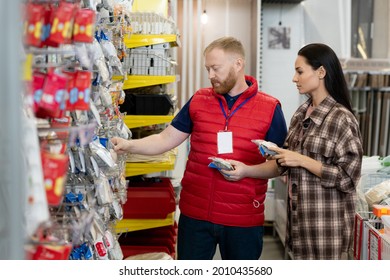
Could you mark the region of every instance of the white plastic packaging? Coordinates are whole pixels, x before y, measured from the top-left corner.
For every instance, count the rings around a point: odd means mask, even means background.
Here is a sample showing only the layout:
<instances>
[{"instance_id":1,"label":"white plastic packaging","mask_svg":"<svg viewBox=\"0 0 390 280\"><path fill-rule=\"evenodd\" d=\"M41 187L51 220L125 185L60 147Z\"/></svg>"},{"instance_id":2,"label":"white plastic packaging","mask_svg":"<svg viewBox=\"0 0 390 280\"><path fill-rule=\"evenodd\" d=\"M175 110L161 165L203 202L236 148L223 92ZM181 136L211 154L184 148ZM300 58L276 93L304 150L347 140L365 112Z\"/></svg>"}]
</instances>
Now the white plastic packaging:
<instances>
[{"instance_id":1,"label":"white plastic packaging","mask_svg":"<svg viewBox=\"0 0 390 280\"><path fill-rule=\"evenodd\" d=\"M381 218L382 222L384 226L384 234L390 237L390 215L382 215Z\"/></svg>"}]
</instances>

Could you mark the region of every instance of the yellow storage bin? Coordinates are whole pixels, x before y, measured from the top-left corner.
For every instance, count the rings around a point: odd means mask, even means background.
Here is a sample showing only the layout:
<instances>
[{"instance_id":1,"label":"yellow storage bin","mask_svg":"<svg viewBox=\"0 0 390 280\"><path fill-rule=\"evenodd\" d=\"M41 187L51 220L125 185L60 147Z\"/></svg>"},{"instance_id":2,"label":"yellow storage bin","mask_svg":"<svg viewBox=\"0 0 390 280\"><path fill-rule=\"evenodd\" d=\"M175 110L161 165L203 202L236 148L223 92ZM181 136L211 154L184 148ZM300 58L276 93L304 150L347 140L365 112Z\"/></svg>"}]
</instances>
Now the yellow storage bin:
<instances>
[{"instance_id":1,"label":"yellow storage bin","mask_svg":"<svg viewBox=\"0 0 390 280\"><path fill-rule=\"evenodd\" d=\"M148 229L166 226L174 225L175 219L175 212L171 212L173 213L168 214L166 218L164 219L125 219L118 221L118 222L115 226L115 232L118 234L128 232Z\"/></svg>"}]
</instances>

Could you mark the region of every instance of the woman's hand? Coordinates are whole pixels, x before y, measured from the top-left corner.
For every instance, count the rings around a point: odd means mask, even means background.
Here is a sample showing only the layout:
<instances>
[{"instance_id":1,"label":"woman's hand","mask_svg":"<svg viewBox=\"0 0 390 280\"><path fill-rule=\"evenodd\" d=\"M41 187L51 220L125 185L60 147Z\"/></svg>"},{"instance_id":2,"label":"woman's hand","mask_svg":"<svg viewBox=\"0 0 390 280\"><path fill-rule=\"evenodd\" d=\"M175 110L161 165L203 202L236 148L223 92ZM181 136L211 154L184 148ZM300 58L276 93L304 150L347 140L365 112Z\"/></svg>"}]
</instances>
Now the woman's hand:
<instances>
[{"instance_id":1,"label":"woman's hand","mask_svg":"<svg viewBox=\"0 0 390 280\"><path fill-rule=\"evenodd\" d=\"M298 167L302 166L302 161L304 160L304 156L299 153L285 149L277 147L270 147L269 149L274 151L278 153L271 158L275 159L278 165L282 166L291 167Z\"/></svg>"},{"instance_id":2,"label":"woman's hand","mask_svg":"<svg viewBox=\"0 0 390 280\"><path fill-rule=\"evenodd\" d=\"M318 161L314 159L296 152L276 147L272 147L271 149L278 153L272 157L275 159L278 165L285 167L300 167L304 168L315 175L321 178L322 176L322 162Z\"/></svg>"}]
</instances>

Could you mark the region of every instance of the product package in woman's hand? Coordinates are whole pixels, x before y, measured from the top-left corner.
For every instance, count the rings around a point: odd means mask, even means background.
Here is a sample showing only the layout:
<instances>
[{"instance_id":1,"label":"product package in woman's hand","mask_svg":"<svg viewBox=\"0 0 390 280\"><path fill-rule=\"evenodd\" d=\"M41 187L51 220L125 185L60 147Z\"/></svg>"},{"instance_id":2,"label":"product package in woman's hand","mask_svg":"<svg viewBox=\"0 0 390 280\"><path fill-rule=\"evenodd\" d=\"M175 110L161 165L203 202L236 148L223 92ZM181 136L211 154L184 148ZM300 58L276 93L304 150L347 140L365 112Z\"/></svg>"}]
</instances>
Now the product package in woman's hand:
<instances>
[{"instance_id":1,"label":"product package in woman's hand","mask_svg":"<svg viewBox=\"0 0 390 280\"><path fill-rule=\"evenodd\" d=\"M253 143L257 144L260 152L264 157L267 154L272 156L277 154L277 152L270 150L269 147L279 147L274 143L269 141L261 140L252 140Z\"/></svg>"},{"instance_id":2,"label":"product package in woman's hand","mask_svg":"<svg viewBox=\"0 0 390 280\"><path fill-rule=\"evenodd\" d=\"M233 166L227 161L221 158L215 157L209 157L210 161L211 159L212 161L208 166L208 167L215 168L219 170L234 170Z\"/></svg>"}]
</instances>

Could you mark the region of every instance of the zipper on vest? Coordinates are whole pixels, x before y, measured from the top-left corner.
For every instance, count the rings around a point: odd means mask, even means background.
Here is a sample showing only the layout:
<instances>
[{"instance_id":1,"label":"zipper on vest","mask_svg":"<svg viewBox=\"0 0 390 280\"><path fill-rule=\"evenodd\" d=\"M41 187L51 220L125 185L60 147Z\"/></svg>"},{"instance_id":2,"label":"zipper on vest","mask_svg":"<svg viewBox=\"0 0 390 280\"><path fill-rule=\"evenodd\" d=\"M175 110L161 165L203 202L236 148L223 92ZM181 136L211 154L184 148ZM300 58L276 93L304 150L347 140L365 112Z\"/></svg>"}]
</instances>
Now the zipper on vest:
<instances>
[{"instance_id":1,"label":"zipper on vest","mask_svg":"<svg viewBox=\"0 0 390 280\"><path fill-rule=\"evenodd\" d=\"M231 110L229 109L227 113L227 117L225 119L225 126L224 131L227 131L228 129L228 123L230 116Z\"/></svg>"}]
</instances>

